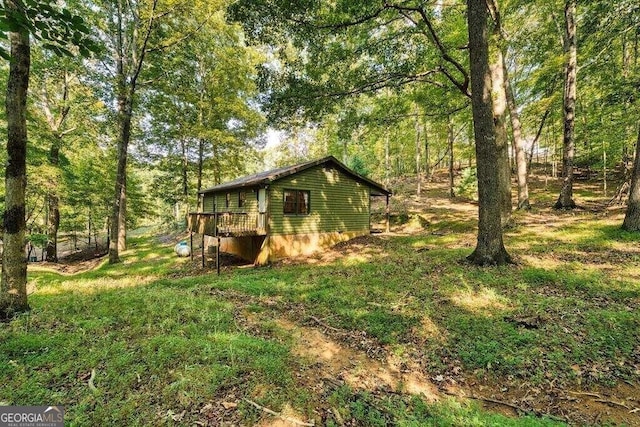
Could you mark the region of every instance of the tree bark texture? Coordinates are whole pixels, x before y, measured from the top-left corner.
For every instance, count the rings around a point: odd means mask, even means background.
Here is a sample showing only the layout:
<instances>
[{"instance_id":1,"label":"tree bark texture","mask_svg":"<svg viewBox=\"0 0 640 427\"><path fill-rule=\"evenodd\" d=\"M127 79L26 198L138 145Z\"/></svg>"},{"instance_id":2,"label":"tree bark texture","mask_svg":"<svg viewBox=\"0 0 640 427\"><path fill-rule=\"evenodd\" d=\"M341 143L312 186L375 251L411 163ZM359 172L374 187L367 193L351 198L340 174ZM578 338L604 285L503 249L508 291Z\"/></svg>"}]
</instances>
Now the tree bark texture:
<instances>
[{"instance_id":1,"label":"tree bark texture","mask_svg":"<svg viewBox=\"0 0 640 427\"><path fill-rule=\"evenodd\" d=\"M565 19L564 49L565 53L565 77L563 103L564 115L563 156L562 187L557 201L554 207L557 209L572 209L576 207L573 197L573 173L575 149L575 116L577 85L577 51L576 28L576 0L567 0L564 11Z\"/></svg>"},{"instance_id":2,"label":"tree bark texture","mask_svg":"<svg viewBox=\"0 0 640 427\"><path fill-rule=\"evenodd\" d=\"M202 176L203 172L204 150L204 141L201 137L198 141L198 160L197 183L197 193L199 193L202 189Z\"/></svg>"},{"instance_id":3,"label":"tree bark texture","mask_svg":"<svg viewBox=\"0 0 640 427\"><path fill-rule=\"evenodd\" d=\"M504 52L502 56L504 83L506 96L513 136L513 142L515 149L515 154L516 172L518 192L518 199L517 210L529 210L531 207L529 199L527 162L525 141L522 135L522 128L516 103L513 88L510 83Z\"/></svg>"},{"instance_id":4,"label":"tree bark texture","mask_svg":"<svg viewBox=\"0 0 640 427\"><path fill-rule=\"evenodd\" d=\"M421 196L422 186L421 160L421 150L420 127L420 123L418 113L420 112L416 110L415 134L416 132L415 138L416 162L416 166L417 188L416 194L419 198Z\"/></svg>"},{"instance_id":5,"label":"tree bark texture","mask_svg":"<svg viewBox=\"0 0 640 427\"><path fill-rule=\"evenodd\" d=\"M120 261L118 253L126 249L126 173L128 153L128 146L130 141L133 104L137 80L141 72L154 21L154 16L157 6L158 0L152 0L150 14L152 18L148 21L139 50L137 41L140 34L139 30L142 26L138 15L130 9L132 5L122 0L116 0L117 21L116 36L116 86L118 121L119 130L117 144L117 169L114 201L111 222L109 253L109 263L116 263ZM134 38L132 45L125 41L125 25L135 25L133 32ZM128 11L133 16L133 20L125 19L124 15Z\"/></svg>"},{"instance_id":6,"label":"tree bark texture","mask_svg":"<svg viewBox=\"0 0 640 427\"><path fill-rule=\"evenodd\" d=\"M128 155L128 146L130 139L132 112L132 100L128 93L121 93L118 98L118 119L119 133L117 145L117 166L114 201L111 222L109 253L109 263L116 263L120 261L119 256L120 251L126 249L126 229L125 225L126 215L126 171ZM122 92L126 92L124 88L121 88Z\"/></svg>"},{"instance_id":7,"label":"tree bark texture","mask_svg":"<svg viewBox=\"0 0 640 427\"><path fill-rule=\"evenodd\" d=\"M187 146L187 142L183 139L180 140L181 150L181 168L182 190L182 202L180 207L181 211L180 213L183 217L186 225L188 218L189 209L188 190L188 163Z\"/></svg>"},{"instance_id":8,"label":"tree bark texture","mask_svg":"<svg viewBox=\"0 0 640 427\"><path fill-rule=\"evenodd\" d=\"M48 160L53 169L57 171L60 163L60 153L65 132L61 131L70 111L70 105L68 104L69 92L69 77L67 71L64 70L62 87L61 100L56 102L54 97L50 97L45 83L40 96L44 113L51 132L52 141L49 153ZM47 232L47 241L45 249L45 254L47 262L57 262L57 240L60 221L60 202L58 192L58 180L54 179L50 184L46 196L46 201L48 214L46 222ZM59 107L59 113L57 117L51 107L52 101L57 103Z\"/></svg>"},{"instance_id":9,"label":"tree bark texture","mask_svg":"<svg viewBox=\"0 0 640 427\"><path fill-rule=\"evenodd\" d=\"M184 203L187 204L188 192L188 169L187 144L185 140L181 139L180 141L181 149L181 168L182 190L182 195L184 199Z\"/></svg>"},{"instance_id":10,"label":"tree bark texture","mask_svg":"<svg viewBox=\"0 0 640 427\"><path fill-rule=\"evenodd\" d=\"M390 183L390 172L391 168L390 155L390 151L389 144L390 146L389 135L389 129L387 128L385 132L385 141L384 148L385 158L384 162L385 168L385 186L389 187Z\"/></svg>"},{"instance_id":11,"label":"tree bark texture","mask_svg":"<svg viewBox=\"0 0 640 427\"><path fill-rule=\"evenodd\" d=\"M430 152L429 141L428 130L426 122L425 121L423 129L424 135L425 158L425 177L427 177L427 180L430 180L431 173L430 158Z\"/></svg>"},{"instance_id":12,"label":"tree bark texture","mask_svg":"<svg viewBox=\"0 0 640 427\"><path fill-rule=\"evenodd\" d=\"M48 209L47 224L47 242L45 250L46 255L45 256L46 261L54 263L58 261L57 252L57 238L60 221L59 198L55 189L51 189L46 196ZM49 162L51 166L57 168L59 164L60 152L60 142L56 135L56 139L52 145L49 155Z\"/></svg>"},{"instance_id":13,"label":"tree bark texture","mask_svg":"<svg viewBox=\"0 0 640 427\"><path fill-rule=\"evenodd\" d=\"M636 144L636 150L633 168L631 178L631 184L629 194L628 205L622 227L624 230L631 231L640 231L640 123L638 129L638 136Z\"/></svg>"},{"instance_id":14,"label":"tree bark texture","mask_svg":"<svg viewBox=\"0 0 640 427\"><path fill-rule=\"evenodd\" d=\"M25 30L9 33L11 56L5 104L7 127L7 160L5 172L5 209L3 217L3 248L2 271L0 287L0 319L7 319L18 313L29 310L26 291L27 263L25 255L25 227L26 155L27 140L26 109L30 68L30 50L29 33ZM19 4L13 0L7 0L5 6L8 11L18 11Z\"/></svg>"},{"instance_id":15,"label":"tree bark texture","mask_svg":"<svg viewBox=\"0 0 640 427\"><path fill-rule=\"evenodd\" d=\"M126 250L126 233L127 229L126 224L126 216L127 196L126 198L127 190L127 183L126 166L125 164L123 179L124 181L121 192L121 202L119 208L119 219L118 242L118 251L121 252ZM126 155L128 158L128 153Z\"/></svg>"},{"instance_id":16,"label":"tree bark texture","mask_svg":"<svg viewBox=\"0 0 640 427\"><path fill-rule=\"evenodd\" d=\"M471 66L472 107L476 148L479 206L479 219L477 245L474 251L467 259L473 263L480 265L497 265L512 262L503 244L501 217L502 207L500 193L500 174L498 168L499 157L493 113L492 86L492 77L489 64L488 27L488 16L487 3L483 0L467 0L470 62Z\"/></svg>"},{"instance_id":17,"label":"tree bark texture","mask_svg":"<svg viewBox=\"0 0 640 427\"><path fill-rule=\"evenodd\" d=\"M503 59L501 50L493 47L490 51L491 86L492 96L492 101L493 119L495 130L495 144L497 152L497 162L496 164L499 176L499 193L501 208L501 213L502 225L505 226L510 223L512 212L511 183L511 171L509 157L509 148L506 123L507 108L507 104L505 88L505 77L503 71Z\"/></svg>"},{"instance_id":18,"label":"tree bark texture","mask_svg":"<svg viewBox=\"0 0 640 427\"><path fill-rule=\"evenodd\" d=\"M454 179L454 143L455 139L453 122L450 114L447 118L447 136L448 144L449 160L448 164L449 190L449 198L455 198Z\"/></svg>"}]
</instances>

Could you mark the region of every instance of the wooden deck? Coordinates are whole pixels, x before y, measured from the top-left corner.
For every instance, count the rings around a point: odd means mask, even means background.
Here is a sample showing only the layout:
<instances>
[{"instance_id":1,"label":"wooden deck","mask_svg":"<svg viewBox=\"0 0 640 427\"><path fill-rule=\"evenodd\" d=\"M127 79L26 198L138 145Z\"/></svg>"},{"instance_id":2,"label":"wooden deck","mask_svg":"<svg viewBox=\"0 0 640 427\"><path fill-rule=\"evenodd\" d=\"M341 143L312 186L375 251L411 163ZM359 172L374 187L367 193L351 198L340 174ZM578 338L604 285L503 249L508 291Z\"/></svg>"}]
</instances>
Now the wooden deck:
<instances>
[{"instance_id":1,"label":"wooden deck","mask_svg":"<svg viewBox=\"0 0 640 427\"><path fill-rule=\"evenodd\" d=\"M188 228L190 232L211 236L233 237L266 235L266 213L247 213L225 212L217 213L189 213Z\"/></svg>"}]
</instances>

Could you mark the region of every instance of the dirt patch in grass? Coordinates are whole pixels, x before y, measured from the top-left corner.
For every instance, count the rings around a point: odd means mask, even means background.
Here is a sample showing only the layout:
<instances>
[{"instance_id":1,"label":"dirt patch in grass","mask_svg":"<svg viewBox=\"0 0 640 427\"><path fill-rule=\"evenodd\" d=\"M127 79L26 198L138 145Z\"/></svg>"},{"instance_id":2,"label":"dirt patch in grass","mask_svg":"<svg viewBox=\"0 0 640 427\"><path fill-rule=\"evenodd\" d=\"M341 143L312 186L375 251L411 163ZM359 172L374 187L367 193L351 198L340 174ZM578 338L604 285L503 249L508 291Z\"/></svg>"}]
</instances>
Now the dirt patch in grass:
<instances>
[{"instance_id":1,"label":"dirt patch in grass","mask_svg":"<svg viewBox=\"0 0 640 427\"><path fill-rule=\"evenodd\" d=\"M436 401L440 398L435 386L426 378L417 364L411 364L389 355L385 363L371 358L365 353L351 348L333 339L317 328L297 325L289 320L278 318L276 324L289 333L294 341L293 351L298 356L308 361L305 377L313 383L320 381L343 382L354 389L361 389L371 392L377 392L406 393L421 396L429 402Z\"/></svg>"},{"instance_id":2,"label":"dirt patch in grass","mask_svg":"<svg viewBox=\"0 0 640 427\"><path fill-rule=\"evenodd\" d=\"M302 361L297 376L301 386L317 395L326 395L327 391L346 385L355 390L360 390L376 396L393 395L415 395L429 403L436 402L450 395L461 400L471 400L479 402L487 409L511 416L530 414L552 418L575 424L595 425L605 423L640 425L640 388L637 384L621 382L614 387L598 387L568 389L556 387L549 389L513 380L501 381L481 379L454 368L452 375L430 375L418 362L416 355L394 356L385 347L386 360L374 359L347 340L336 340L332 335L349 336L350 331L342 331L327 325L319 319L312 320L323 324L316 327L298 324L291 319L292 312L288 310L287 317L275 317L273 312L265 316L283 330L292 341L294 354ZM325 416L331 418L334 412L323 401L319 401L316 410L325 411ZM256 328L264 320L252 314L248 319Z\"/></svg>"},{"instance_id":3,"label":"dirt patch in grass","mask_svg":"<svg viewBox=\"0 0 640 427\"><path fill-rule=\"evenodd\" d=\"M58 263L46 262L41 262L34 264L29 264L37 268L53 271L63 274L69 275L91 270L95 269L105 261L105 257L107 253L107 247L100 247L98 248L89 248L71 253L71 254L59 259Z\"/></svg>"},{"instance_id":4,"label":"dirt patch in grass","mask_svg":"<svg viewBox=\"0 0 640 427\"><path fill-rule=\"evenodd\" d=\"M640 425L640 387L635 383L622 381L612 388L600 385L584 387L577 385L571 387L555 386L553 379L545 386L513 378L498 379L465 371L453 360L449 360L449 372L436 374L430 373L424 362L425 358L439 356L424 354L417 343L402 354L395 354L390 347L381 345L362 332L332 327L324 320L309 313L303 305L291 304L281 298L251 296L231 290L212 290L210 294L217 298L234 301L238 308L236 322L253 335L283 339L290 342L294 355L298 357L298 366L294 367L299 388L311 391L318 400L314 402L314 412L323 420L336 420L335 410L321 397L346 386L357 392L363 392L380 399L391 396L416 396L430 404L452 397L462 401L476 401L488 410L512 417L527 414L555 419L575 424L595 425L605 423ZM280 425L282 421L266 415L265 425Z\"/></svg>"},{"instance_id":5,"label":"dirt patch in grass","mask_svg":"<svg viewBox=\"0 0 640 427\"><path fill-rule=\"evenodd\" d=\"M490 382L476 383L471 382L466 390L470 393L476 393L476 398L482 401L485 408L499 412L509 416L520 415L524 413L531 413L539 415L546 414L571 424L584 425L594 425L609 424L635 426L640 425L640 386L622 383L614 387L597 387L586 389L579 388L571 389L554 388L545 390L535 387L527 387L525 383L512 386L501 383Z\"/></svg>"}]
</instances>

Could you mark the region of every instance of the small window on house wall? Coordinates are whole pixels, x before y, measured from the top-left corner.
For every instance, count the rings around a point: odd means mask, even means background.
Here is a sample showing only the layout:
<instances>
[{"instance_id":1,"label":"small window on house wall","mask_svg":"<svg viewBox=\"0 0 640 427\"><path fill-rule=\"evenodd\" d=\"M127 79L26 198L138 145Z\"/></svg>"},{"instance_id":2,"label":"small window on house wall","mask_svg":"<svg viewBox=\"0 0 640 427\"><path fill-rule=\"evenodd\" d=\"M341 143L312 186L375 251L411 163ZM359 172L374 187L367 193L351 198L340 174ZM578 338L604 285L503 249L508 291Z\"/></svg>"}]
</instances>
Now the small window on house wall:
<instances>
[{"instance_id":1,"label":"small window on house wall","mask_svg":"<svg viewBox=\"0 0 640 427\"><path fill-rule=\"evenodd\" d=\"M238 206L241 208L246 206L246 193L244 192L239 192L238 197Z\"/></svg>"},{"instance_id":2,"label":"small window on house wall","mask_svg":"<svg viewBox=\"0 0 640 427\"><path fill-rule=\"evenodd\" d=\"M228 208L230 207L231 201L231 195L230 193L226 193L225 203L225 207Z\"/></svg>"},{"instance_id":3,"label":"small window on house wall","mask_svg":"<svg viewBox=\"0 0 640 427\"><path fill-rule=\"evenodd\" d=\"M283 212L284 214L301 215L306 215L310 213L310 192L307 190L284 190L284 201Z\"/></svg>"}]
</instances>

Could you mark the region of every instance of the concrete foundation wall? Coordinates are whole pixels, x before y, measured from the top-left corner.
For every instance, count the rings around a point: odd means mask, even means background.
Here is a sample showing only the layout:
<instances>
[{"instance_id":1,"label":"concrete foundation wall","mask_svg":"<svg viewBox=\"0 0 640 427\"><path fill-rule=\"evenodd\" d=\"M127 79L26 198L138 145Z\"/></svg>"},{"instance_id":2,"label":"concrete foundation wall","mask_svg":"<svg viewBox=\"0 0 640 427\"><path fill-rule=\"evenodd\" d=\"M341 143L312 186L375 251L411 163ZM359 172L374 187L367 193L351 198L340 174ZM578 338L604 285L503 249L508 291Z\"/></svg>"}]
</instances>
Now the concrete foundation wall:
<instances>
[{"instance_id":1,"label":"concrete foundation wall","mask_svg":"<svg viewBox=\"0 0 640 427\"><path fill-rule=\"evenodd\" d=\"M232 254L248 261L254 262L258 256L264 245L265 240L265 236L248 236L246 237L221 237L220 240L221 252ZM217 244L217 238L209 236L205 236L205 247L214 246Z\"/></svg>"},{"instance_id":2,"label":"concrete foundation wall","mask_svg":"<svg viewBox=\"0 0 640 427\"><path fill-rule=\"evenodd\" d=\"M352 239L356 237L369 234L370 230L363 230L361 231L316 233L302 234L276 235L269 236L268 248L269 252L268 261L275 261L279 259L304 255L310 255L321 250L332 246L338 243Z\"/></svg>"},{"instance_id":3,"label":"concrete foundation wall","mask_svg":"<svg viewBox=\"0 0 640 427\"><path fill-rule=\"evenodd\" d=\"M232 254L258 265L262 265L285 258L303 255L310 255L321 250L356 237L369 234L370 230L361 230L361 231L296 234L263 236L231 237L221 237L221 252ZM205 240L205 247L216 245L217 239L206 235Z\"/></svg>"}]
</instances>

